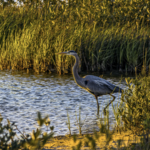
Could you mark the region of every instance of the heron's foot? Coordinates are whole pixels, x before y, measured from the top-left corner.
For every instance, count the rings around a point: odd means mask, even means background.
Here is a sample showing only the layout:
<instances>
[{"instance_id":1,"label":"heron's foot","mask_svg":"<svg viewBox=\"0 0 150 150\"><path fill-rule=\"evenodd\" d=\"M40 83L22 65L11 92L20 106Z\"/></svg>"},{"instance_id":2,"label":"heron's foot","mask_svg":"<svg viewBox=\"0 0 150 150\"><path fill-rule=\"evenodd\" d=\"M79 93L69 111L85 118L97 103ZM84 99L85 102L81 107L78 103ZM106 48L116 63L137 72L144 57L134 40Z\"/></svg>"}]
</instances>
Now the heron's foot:
<instances>
[{"instance_id":1,"label":"heron's foot","mask_svg":"<svg viewBox=\"0 0 150 150\"><path fill-rule=\"evenodd\" d=\"M106 116L106 110L105 107L103 111L105 116Z\"/></svg>"}]
</instances>

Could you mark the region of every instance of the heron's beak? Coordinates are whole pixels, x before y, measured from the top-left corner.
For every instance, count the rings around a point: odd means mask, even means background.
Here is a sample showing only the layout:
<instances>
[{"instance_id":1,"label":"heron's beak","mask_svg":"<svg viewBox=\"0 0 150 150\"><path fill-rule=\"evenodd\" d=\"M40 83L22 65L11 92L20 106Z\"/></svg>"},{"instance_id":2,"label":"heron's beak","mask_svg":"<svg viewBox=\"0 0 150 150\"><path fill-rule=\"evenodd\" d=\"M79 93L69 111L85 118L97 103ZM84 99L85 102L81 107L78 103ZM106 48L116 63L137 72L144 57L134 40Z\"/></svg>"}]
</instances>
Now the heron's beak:
<instances>
[{"instance_id":1,"label":"heron's beak","mask_svg":"<svg viewBox=\"0 0 150 150\"><path fill-rule=\"evenodd\" d=\"M69 54L66 52L61 52L59 53L55 53L58 54L62 54L60 55Z\"/></svg>"}]
</instances>

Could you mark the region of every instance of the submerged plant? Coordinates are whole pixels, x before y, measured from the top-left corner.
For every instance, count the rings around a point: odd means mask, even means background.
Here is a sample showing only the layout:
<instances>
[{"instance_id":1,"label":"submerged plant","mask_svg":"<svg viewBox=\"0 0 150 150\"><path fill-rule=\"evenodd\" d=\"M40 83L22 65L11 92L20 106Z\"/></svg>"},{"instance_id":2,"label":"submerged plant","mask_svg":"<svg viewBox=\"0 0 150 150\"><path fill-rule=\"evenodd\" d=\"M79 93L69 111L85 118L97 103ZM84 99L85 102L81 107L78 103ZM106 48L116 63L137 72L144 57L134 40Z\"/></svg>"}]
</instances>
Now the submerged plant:
<instances>
[{"instance_id":1,"label":"submerged plant","mask_svg":"<svg viewBox=\"0 0 150 150\"><path fill-rule=\"evenodd\" d=\"M68 121L66 122L69 130L69 135L71 135L71 129L70 118L67 110L67 117Z\"/></svg>"}]
</instances>

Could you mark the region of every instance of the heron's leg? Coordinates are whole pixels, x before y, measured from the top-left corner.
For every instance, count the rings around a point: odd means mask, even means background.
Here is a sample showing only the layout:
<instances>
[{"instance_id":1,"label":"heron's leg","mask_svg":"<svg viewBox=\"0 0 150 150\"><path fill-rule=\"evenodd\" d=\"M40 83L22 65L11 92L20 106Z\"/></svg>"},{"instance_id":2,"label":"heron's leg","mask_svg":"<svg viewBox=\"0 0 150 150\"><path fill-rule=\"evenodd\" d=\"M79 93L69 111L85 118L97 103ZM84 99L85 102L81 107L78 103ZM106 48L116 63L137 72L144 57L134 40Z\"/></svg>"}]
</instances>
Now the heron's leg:
<instances>
[{"instance_id":1,"label":"heron's leg","mask_svg":"<svg viewBox=\"0 0 150 150\"><path fill-rule=\"evenodd\" d=\"M113 97L113 100L110 101L108 105L107 103L107 105L104 109L104 113L106 116L106 108L114 101L116 97L110 94L109 95Z\"/></svg>"},{"instance_id":2,"label":"heron's leg","mask_svg":"<svg viewBox=\"0 0 150 150\"><path fill-rule=\"evenodd\" d=\"M99 117L99 105L97 96L94 95L96 99L97 103L97 114Z\"/></svg>"}]
</instances>

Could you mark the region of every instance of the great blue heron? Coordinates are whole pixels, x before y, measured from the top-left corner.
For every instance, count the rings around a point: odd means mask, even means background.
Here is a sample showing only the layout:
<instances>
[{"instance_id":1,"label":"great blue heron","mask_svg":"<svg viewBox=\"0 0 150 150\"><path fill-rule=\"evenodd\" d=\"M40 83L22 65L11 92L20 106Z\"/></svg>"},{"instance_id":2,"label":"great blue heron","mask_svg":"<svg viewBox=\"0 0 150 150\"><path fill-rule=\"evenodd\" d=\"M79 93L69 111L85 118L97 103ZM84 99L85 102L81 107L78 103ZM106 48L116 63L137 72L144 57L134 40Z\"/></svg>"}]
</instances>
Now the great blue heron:
<instances>
[{"instance_id":1,"label":"great blue heron","mask_svg":"<svg viewBox=\"0 0 150 150\"><path fill-rule=\"evenodd\" d=\"M96 76L92 75L87 75L82 78L80 77L78 73L79 59L78 54L73 50L66 52L61 52L56 54L60 54L71 55L75 57L75 63L73 67L73 75L74 79L78 86L79 86L84 89L90 93L95 96L97 103L97 115L99 115L99 109L98 96L109 94L110 95L113 97L113 100L108 104L107 105L104 109L104 113L106 113L106 108L115 100L115 96L111 95L113 94L111 93L122 92L122 89L117 86L114 85L106 80Z\"/></svg>"}]
</instances>

